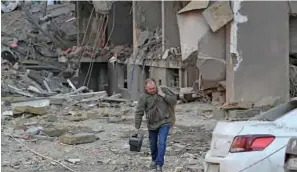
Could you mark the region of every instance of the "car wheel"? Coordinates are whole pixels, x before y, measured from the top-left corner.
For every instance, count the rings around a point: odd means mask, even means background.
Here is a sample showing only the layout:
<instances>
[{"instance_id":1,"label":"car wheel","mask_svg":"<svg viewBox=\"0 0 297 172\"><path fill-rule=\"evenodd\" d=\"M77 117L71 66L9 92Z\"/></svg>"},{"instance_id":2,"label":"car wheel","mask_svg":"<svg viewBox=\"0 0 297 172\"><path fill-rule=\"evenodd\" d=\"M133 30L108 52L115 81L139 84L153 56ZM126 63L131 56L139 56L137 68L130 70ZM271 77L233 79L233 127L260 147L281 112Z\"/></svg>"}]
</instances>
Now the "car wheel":
<instances>
[{"instance_id":1,"label":"car wheel","mask_svg":"<svg viewBox=\"0 0 297 172\"><path fill-rule=\"evenodd\" d=\"M297 172L297 156L291 155L287 160L285 164L285 172Z\"/></svg>"}]
</instances>

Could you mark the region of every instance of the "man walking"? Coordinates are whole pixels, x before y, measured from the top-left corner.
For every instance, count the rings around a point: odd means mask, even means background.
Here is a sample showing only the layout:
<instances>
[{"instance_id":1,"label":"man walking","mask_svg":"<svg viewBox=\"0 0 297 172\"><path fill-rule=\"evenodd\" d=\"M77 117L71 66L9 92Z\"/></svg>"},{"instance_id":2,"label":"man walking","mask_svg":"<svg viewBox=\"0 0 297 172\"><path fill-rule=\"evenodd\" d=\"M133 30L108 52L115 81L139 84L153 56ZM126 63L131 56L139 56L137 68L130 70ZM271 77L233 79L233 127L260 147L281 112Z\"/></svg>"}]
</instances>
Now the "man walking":
<instances>
[{"instance_id":1,"label":"man walking","mask_svg":"<svg viewBox=\"0 0 297 172\"><path fill-rule=\"evenodd\" d=\"M138 104L135 114L135 126L137 133L141 125L143 115L146 113L147 125L149 132L149 137L151 152L152 159L151 166L152 169L156 169L157 172L162 172L162 167L164 163L164 159L166 148L167 135L168 135L170 127L173 125L175 119L172 114L173 114L171 107L175 106L177 100L176 96L166 89L162 90L158 88L154 79L150 78L145 81L144 87L145 93L141 97Z\"/></svg>"}]
</instances>

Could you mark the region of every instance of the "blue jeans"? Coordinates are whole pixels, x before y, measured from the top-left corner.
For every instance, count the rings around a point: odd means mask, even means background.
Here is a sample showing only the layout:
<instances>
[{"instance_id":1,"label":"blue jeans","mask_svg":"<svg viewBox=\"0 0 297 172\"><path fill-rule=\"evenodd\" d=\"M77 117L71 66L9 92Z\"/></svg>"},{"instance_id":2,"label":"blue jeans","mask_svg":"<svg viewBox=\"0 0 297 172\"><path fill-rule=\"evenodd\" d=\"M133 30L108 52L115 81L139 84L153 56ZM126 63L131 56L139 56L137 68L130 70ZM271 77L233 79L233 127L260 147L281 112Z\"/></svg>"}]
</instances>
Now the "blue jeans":
<instances>
[{"instance_id":1,"label":"blue jeans","mask_svg":"<svg viewBox=\"0 0 297 172\"><path fill-rule=\"evenodd\" d=\"M169 132L170 126L171 125L167 124L162 126L156 130L149 130L149 138L151 151L152 161L155 161L156 164L162 166L163 166L164 162L164 158L166 149L166 145L167 137Z\"/></svg>"}]
</instances>

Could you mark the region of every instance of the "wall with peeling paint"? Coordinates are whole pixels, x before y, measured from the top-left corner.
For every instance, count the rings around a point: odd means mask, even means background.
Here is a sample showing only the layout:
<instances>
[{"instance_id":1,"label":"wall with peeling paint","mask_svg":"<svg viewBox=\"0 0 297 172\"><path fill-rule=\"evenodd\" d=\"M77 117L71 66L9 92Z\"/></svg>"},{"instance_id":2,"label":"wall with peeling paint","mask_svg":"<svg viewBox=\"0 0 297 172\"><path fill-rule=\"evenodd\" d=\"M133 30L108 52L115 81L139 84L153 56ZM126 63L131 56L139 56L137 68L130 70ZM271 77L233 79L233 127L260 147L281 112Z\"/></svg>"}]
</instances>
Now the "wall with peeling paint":
<instances>
[{"instance_id":1,"label":"wall with peeling paint","mask_svg":"<svg viewBox=\"0 0 297 172\"><path fill-rule=\"evenodd\" d=\"M289 76L288 72L289 56L289 11L287 2L265 1L261 2L251 1L250 2L244 1L234 1L233 4L234 20L231 25L231 30L230 61L234 67L227 71L228 75L233 75L232 84L228 89L233 89L233 93L227 98L232 102L255 102L269 96L280 97L284 100L289 99Z\"/></svg>"}]
</instances>

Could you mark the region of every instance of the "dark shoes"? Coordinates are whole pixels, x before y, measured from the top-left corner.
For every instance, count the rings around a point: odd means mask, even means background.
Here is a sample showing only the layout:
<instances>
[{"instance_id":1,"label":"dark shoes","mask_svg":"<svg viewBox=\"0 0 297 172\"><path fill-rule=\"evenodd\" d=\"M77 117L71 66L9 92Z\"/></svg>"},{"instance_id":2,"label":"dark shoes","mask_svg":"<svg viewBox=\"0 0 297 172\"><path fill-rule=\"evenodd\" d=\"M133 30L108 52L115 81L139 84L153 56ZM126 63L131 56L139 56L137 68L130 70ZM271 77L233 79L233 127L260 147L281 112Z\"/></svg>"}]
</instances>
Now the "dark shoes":
<instances>
[{"instance_id":1,"label":"dark shoes","mask_svg":"<svg viewBox=\"0 0 297 172\"><path fill-rule=\"evenodd\" d=\"M157 167L156 163L153 161L152 161L150 165L150 169L156 169Z\"/></svg>"},{"instance_id":2,"label":"dark shoes","mask_svg":"<svg viewBox=\"0 0 297 172\"><path fill-rule=\"evenodd\" d=\"M152 161L150 165L150 169L156 170L156 172L162 172L162 166L158 165L153 161Z\"/></svg>"},{"instance_id":3,"label":"dark shoes","mask_svg":"<svg viewBox=\"0 0 297 172\"><path fill-rule=\"evenodd\" d=\"M156 172L162 172L162 167L159 165L157 165L156 168Z\"/></svg>"}]
</instances>

